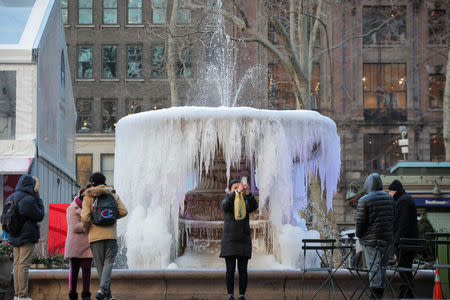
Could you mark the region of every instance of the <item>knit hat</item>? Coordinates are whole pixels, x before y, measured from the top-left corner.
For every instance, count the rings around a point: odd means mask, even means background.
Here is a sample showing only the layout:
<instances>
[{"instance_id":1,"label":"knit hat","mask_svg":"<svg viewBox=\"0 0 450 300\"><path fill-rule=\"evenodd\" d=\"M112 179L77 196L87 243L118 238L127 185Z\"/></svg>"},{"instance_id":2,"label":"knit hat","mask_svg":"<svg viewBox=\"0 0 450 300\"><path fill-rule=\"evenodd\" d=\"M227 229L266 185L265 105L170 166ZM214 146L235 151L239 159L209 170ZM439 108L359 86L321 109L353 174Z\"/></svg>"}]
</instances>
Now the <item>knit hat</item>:
<instances>
[{"instance_id":1,"label":"knit hat","mask_svg":"<svg viewBox=\"0 0 450 300\"><path fill-rule=\"evenodd\" d=\"M403 189L402 183L398 180L394 180L389 186L388 189L391 191L402 191Z\"/></svg>"},{"instance_id":2,"label":"knit hat","mask_svg":"<svg viewBox=\"0 0 450 300\"><path fill-rule=\"evenodd\" d=\"M231 190L232 186L237 183L240 183L240 180L236 179L232 179L234 180L231 180L228 186L228 190Z\"/></svg>"},{"instance_id":3,"label":"knit hat","mask_svg":"<svg viewBox=\"0 0 450 300\"><path fill-rule=\"evenodd\" d=\"M95 172L90 176L89 181L93 186L104 185L106 181L106 177L100 172Z\"/></svg>"}]
</instances>

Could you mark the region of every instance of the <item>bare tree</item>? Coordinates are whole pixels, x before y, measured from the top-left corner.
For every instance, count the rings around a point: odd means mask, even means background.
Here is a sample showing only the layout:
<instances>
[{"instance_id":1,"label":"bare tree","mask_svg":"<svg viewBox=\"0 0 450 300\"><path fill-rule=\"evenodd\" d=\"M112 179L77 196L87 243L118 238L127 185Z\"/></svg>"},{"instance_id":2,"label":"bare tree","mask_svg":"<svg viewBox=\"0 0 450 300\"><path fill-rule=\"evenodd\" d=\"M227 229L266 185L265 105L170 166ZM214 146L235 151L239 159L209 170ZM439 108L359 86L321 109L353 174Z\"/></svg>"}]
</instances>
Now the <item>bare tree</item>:
<instances>
[{"instance_id":1,"label":"bare tree","mask_svg":"<svg viewBox=\"0 0 450 300\"><path fill-rule=\"evenodd\" d=\"M234 0L232 0L235 8L238 12L238 16L231 12L198 3L190 2L183 0L183 6L194 10L217 13L221 14L230 21L250 39L263 45L285 70L288 74L292 81L296 104L296 109L311 108L310 93L312 66L314 59L314 48L316 44L319 27L323 21L321 18L321 12L323 0L311 1L289 0L289 3L266 0L260 0L266 9L267 16L269 21L275 29L282 42L282 49L269 40L266 33L260 32L257 27L250 23L241 5ZM280 11L287 17L284 18L280 17Z\"/></svg>"}]
</instances>

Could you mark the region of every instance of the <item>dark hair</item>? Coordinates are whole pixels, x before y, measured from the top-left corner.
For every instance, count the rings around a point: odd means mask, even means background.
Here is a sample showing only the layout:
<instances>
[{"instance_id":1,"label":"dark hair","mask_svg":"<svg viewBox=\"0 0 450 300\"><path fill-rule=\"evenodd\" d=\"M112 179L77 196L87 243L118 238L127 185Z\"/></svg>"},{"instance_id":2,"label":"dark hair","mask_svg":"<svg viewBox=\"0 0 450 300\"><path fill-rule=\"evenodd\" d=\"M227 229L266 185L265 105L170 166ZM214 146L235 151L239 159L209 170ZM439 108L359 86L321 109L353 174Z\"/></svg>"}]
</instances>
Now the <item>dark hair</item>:
<instances>
[{"instance_id":1,"label":"dark hair","mask_svg":"<svg viewBox=\"0 0 450 300\"><path fill-rule=\"evenodd\" d=\"M234 180L231 180L228 186L228 190L231 190L232 186L237 183L240 183L240 180L236 179L232 179Z\"/></svg>"},{"instance_id":2,"label":"dark hair","mask_svg":"<svg viewBox=\"0 0 450 300\"><path fill-rule=\"evenodd\" d=\"M106 177L100 172L95 172L90 176L89 181L92 185L93 186L104 185L106 181Z\"/></svg>"}]
</instances>

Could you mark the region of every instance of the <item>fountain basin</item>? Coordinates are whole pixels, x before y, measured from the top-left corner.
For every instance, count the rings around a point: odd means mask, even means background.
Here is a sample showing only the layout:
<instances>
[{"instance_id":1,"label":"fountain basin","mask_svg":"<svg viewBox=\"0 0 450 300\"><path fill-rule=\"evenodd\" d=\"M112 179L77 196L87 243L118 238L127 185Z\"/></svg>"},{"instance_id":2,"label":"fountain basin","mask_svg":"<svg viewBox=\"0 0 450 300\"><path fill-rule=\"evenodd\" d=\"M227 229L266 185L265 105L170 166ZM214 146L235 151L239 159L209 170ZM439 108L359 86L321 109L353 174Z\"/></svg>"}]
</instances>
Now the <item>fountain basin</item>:
<instances>
[{"instance_id":1,"label":"fountain basin","mask_svg":"<svg viewBox=\"0 0 450 300\"><path fill-rule=\"evenodd\" d=\"M169 299L186 300L190 299L219 300L226 298L225 277L225 270L142 270L136 269L134 270L114 270L112 276L112 290L116 299L152 299L156 300ZM306 273L304 286L302 282L302 272L297 269L275 270L260 269L262 270L249 270L249 282L247 292L247 299L269 300L278 299L309 299L327 276L327 272ZM54 299L67 299L68 289L68 270L31 270L29 275L30 281L30 297L35 300ZM418 293L418 298L431 298L433 292L434 276L431 270L420 270L415 279L415 286ZM339 269L334 277L348 298L360 282L345 269ZM98 274L93 270L91 284L91 293L95 291L98 286ZM328 290L324 289L315 299L329 299ZM394 288L398 289L398 275L394 280ZM235 290L235 295L238 294L236 273ZM392 299L392 294L388 293L384 296ZM81 278L80 276L78 286L82 286ZM388 272L388 276L392 276L392 272Z\"/></svg>"}]
</instances>

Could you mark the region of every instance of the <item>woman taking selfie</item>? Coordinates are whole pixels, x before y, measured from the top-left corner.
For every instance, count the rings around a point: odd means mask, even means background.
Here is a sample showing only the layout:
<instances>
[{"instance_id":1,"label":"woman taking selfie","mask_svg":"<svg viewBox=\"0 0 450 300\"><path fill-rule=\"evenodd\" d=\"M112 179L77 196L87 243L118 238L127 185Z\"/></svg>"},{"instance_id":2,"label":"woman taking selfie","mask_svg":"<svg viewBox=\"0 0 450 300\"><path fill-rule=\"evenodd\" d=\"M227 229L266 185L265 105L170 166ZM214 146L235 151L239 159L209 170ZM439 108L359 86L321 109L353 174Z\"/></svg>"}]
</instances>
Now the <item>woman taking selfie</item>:
<instances>
[{"instance_id":1,"label":"woman taking selfie","mask_svg":"<svg viewBox=\"0 0 450 300\"><path fill-rule=\"evenodd\" d=\"M239 296L238 300L245 300L245 294L248 280L247 269L248 261L251 257L252 251L252 246L249 222L249 214L257 210L258 204L254 196L249 191L249 187L247 183L247 178L243 176L242 181L237 180L233 180L229 183L227 196L222 202L222 208L224 212L224 223L221 244L221 250L220 257L225 258L226 266L226 282L229 300L234 300L234 277L237 260L238 265L239 281Z\"/></svg>"}]
</instances>

